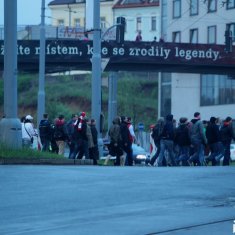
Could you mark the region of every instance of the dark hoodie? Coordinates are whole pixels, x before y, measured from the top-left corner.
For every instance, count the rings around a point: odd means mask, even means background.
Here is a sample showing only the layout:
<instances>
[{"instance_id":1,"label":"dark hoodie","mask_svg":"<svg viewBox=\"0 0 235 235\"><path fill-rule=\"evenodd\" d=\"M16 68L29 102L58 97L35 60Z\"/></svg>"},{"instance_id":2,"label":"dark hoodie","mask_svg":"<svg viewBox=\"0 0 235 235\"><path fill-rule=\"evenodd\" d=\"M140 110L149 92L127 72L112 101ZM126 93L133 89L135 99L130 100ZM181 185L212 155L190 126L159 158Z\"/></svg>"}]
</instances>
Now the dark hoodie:
<instances>
[{"instance_id":1,"label":"dark hoodie","mask_svg":"<svg viewBox=\"0 0 235 235\"><path fill-rule=\"evenodd\" d=\"M220 130L220 134L221 140L223 143L231 143L232 139L235 139L231 123L230 122L226 122L226 120L223 124L223 125Z\"/></svg>"},{"instance_id":2,"label":"dark hoodie","mask_svg":"<svg viewBox=\"0 0 235 235\"><path fill-rule=\"evenodd\" d=\"M163 129L161 136L161 139L170 140L172 140L173 141L175 136L173 122L173 115L170 114L166 116L166 121L164 126Z\"/></svg>"},{"instance_id":3,"label":"dark hoodie","mask_svg":"<svg viewBox=\"0 0 235 235\"><path fill-rule=\"evenodd\" d=\"M55 123L54 138L54 139L59 141L63 141L67 140L66 130L65 128L65 124L64 120L58 119L56 119Z\"/></svg>"},{"instance_id":4,"label":"dark hoodie","mask_svg":"<svg viewBox=\"0 0 235 235\"><path fill-rule=\"evenodd\" d=\"M206 129L206 137L208 141L208 144L212 144L216 143L220 141L220 137L219 128L217 124L216 126L216 118L211 116L210 121Z\"/></svg>"},{"instance_id":5,"label":"dark hoodie","mask_svg":"<svg viewBox=\"0 0 235 235\"><path fill-rule=\"evenodd\" d=\"M178 144L180 146L190 146L191 143L190 138L189 132L188 123L184 122L186 123L179 123L181 124L177 127L176 132L175 140L176 144Z\"/></svg>"}]
</instances>

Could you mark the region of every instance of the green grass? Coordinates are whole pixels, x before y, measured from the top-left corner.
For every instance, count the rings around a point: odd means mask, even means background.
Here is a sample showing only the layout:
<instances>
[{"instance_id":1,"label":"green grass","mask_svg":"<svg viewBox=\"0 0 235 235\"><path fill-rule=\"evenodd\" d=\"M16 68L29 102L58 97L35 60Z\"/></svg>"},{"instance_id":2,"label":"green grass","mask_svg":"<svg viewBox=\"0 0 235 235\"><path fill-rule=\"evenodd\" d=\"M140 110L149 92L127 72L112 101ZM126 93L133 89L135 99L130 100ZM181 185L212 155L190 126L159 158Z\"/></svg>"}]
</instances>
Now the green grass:
<instances>
[{"instance_id":1,"label":"green grass","mask_svg":"<svg viewBox=\"0 0 235 235\"><path fill-rule=\"evenodd\" d=\"M64 157L59 155L47 152L42 152L37 150L31 149L21 148L23 149L15 149L9 148L3 145L0 145L0 158L18 158L18 159L22 158L26 159L25 158L29 159L31 158L48 159L64 159Z\"/></svg>"},{"instance_id":2,"label":"green grass","mask_svg":"<svg viewBox=\"0 0 235 235\"><path fill-rule=\"evenodd\" d=\"M157 116L157 108L158 102L157 98L158 86L157 74L122 72L118 72L117 102L117 114L122 115L131 116L135 127L139 122L143 122L146 127L156 122ZM91 80L92 82L91 74L86 75L56 76L46 76L45 83L45 101L46 107L45 111L49 114L51 121L61 114L65 115L67 121L73 113L78 113L81 111L85 111L89 117L91 110ZM37 124L37 109L38 87L38 74L18 74L18 116L21 117L30 113L34 118L34 123ZM105 117L105 124L104 133L107 133L108 108L108 87L105 85L108 77L108 73L102 73L104 84L102 87L102 111ZM0 78L0 105L0 113L4 113L3 106L3 78Z\"/></svg>"}]
</instances>

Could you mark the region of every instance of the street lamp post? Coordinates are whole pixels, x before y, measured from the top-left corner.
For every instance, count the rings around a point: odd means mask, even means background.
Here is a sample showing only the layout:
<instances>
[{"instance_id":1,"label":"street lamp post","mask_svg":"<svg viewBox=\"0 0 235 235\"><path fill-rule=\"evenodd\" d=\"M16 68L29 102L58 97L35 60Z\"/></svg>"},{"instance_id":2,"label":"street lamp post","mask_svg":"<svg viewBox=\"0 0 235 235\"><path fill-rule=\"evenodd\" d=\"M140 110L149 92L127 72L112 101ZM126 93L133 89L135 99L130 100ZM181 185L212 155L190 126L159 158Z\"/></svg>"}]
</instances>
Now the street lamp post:
<instances>
[{"instance_id":1,"label":"street lamp post","mask_svg":"<svg viewBox=\"0 0 235 235\"><path fill-rule=\"evenodd\" d=\"M0 141L5 144L9 147L14 148L20 148L22 145L22 141L21 124L17 116L17 0L5 0L4 3L4 75L3 73L4 81L4 113L5 117L1 120L0 125Z\"/></svg>"},{"instance_id":2,"label":"street lamp post","mask_svg":"<svg viewBox=\"0 0 235 235\"><path fill-rule=\"evenodd\" d=\"M39 81L38 100L38 104L37 123L37 127L39 127L39 124L43 116L43 114L45 111L45 0L42 0L41 7L41 16L40 35L40 46L39 65Z\"/></svg>"},{"instance_id":3,"label":"street lamp post","mask_svg":"<svg viewBox=\"0 0 235 235\"><path fill-rule=\"evenodd\" d=\"M94 26L93 32L94 30L93 39L93 45L92 66L92 111L92 117L96 120L98 129L98 140L100 155L102 155L102 143L101 122L101 39L100 18L100 0L96 0L95 2L94 0L93 15L93 28Z\"/></svg>"}]
</instances>

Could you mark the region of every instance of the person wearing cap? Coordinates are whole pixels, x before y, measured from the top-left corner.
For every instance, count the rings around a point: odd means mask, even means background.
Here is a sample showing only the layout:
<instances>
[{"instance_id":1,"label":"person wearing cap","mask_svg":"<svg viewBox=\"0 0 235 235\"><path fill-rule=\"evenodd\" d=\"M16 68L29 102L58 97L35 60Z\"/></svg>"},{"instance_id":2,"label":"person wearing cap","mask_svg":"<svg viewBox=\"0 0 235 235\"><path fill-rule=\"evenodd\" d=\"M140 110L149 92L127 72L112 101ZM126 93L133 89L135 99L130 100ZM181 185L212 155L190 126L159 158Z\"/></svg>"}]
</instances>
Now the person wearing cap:
<instances>
[{"instance_id":1,"label":"person wearing cap","mask_svg":"<svg viewBox=\"0 0 235 235\"><path fill-rule=\"evenodd\" d=\"M226 166L230 164L230 147L232 139L235 140L235 137L232 126L232 118L228 116L224 121L222 126L220 130L220 134L221 140L223 147L224 158L223 161L223 166Z\"/></svg>"},{"instance_id":2,"label":"person wearing cap","mask_svg":"<svg viewBox=\"0 0 235 235\"><path fill-rule=\"evenodd\" d=\"M33 144L34 136L37 136L36 131L35 133L34 127L32 122L33 118L31 115L26 115L25 118L22 123L22 146L26 148L30 148L32 145Z\"/></svg>"},{"instance_id":3,"label":"person wearing cap","mask_svg":"<svg viewBox=\"0 0 235 235\"><path fill-rule=\"evenodd\" d=\"M192 165L193 162L195 165L199 166L203 165L205 161L204 156L204 145L208 144L207 143L207 140L204 129L204 126L201 120L201 116L199 112L195 112L194 115L194 119L191 120L190 129L190 137L192 149L193 152L188 161L188 165Z\"/></svg>"}]
</instances>

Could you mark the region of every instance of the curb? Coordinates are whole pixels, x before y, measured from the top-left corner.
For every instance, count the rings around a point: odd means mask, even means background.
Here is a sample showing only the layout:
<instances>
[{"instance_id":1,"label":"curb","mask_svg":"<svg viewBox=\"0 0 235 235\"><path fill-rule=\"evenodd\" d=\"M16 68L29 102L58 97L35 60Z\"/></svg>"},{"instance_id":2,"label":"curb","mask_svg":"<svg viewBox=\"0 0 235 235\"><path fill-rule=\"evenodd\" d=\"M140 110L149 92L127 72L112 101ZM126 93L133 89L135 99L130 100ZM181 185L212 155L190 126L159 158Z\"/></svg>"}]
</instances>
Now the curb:
<instances>
[{"instance_id":1,"label":"curb","mask_svg":"<svg viewBox=\"0 0 235 235\"><path fill-rule=\"evenodd\" d=\"M32 159L24 158L19 159L17 158L0 158L0 165L93 165L93 160L89 159L67 159L46 159L30 158Z\"/></svg>"}]
</instances>

